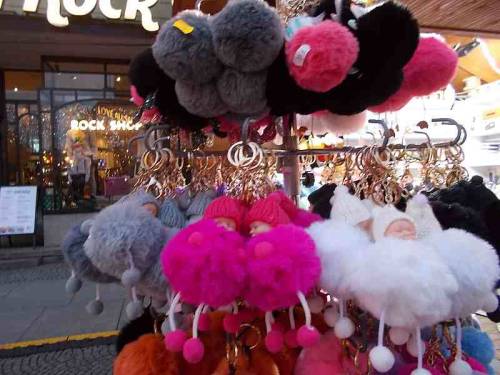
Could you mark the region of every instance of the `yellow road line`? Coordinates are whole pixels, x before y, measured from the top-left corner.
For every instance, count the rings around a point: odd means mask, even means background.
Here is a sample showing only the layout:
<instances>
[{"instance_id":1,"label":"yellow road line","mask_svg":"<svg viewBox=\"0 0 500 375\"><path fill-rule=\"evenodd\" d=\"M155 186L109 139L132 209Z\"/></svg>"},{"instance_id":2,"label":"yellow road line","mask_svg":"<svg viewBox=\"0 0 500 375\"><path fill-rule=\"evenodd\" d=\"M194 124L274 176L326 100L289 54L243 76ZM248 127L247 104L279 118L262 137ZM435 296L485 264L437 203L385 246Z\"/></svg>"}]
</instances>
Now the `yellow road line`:
<instances>
[{"instance_id":1,"label":"yellow road line","mask_svg":"<svg viewBox=\"0 0 500 375\"><path fill-rule=\"evenodd\" d=\"M26 341L3 344L0 344L0 350L7 350L11 349L24 348L32 346L39 346L49 344L61 343L62 342L77 341L100 338L110 337L118 335L119 331L116 330L112 331L106 331L93 333L74 335L48 338Z\"/></svg>"}]
</instances>

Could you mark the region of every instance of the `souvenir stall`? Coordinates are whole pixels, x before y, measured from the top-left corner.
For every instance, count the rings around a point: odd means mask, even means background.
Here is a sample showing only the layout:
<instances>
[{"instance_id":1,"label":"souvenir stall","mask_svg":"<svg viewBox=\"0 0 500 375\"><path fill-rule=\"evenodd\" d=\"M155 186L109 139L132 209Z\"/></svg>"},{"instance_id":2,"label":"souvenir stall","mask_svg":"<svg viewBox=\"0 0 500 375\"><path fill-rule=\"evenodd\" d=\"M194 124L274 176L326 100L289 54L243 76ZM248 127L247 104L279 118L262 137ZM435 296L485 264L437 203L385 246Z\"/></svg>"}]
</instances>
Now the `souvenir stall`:
<instances>
[{"instance_id":1,"label":"souvenir stall","mask_svg":"<svg viewBox=\"0 0 500 375\"><path fill-rule=\"evenodd\" d=\"M219 13L209 16L196 9L180 12L162 27L153 45L130 63L131 92L145 133L129 139L129 148L139 144L145 149L137 161L133 192L70 231L63 242L63 253L73 272L65 287L68 293L77 293L84 281L96 283L96 297L85 307L90 314L100 314L104 308L99 289L110 283L121 283L130 298L125 310L130 322L119 332L113 374L402 374L493 374L494 346L472 315L480 309L493 320L500 319L495 288L500 275L499 258L500 241L496 229L500 202L479 177L468 177L462 146L468 135L458 119L444 117L431 119L436 126L447 129L447 140L416 143L394 138L395 132L383 119L367 114L395 110L415 97L428 95L446 86L454 76L458 55L439 38L420 35L417 21L406 7L391 1L369 8L347 1L321 2L301 15L290 10L282 15L261 0L231 0ZM326 147L318 145L309 133L346 135L363 128L367 122L370 137L353 143L348 137L332 139ZM309 196L310 211L299 207L301 186L320 182L322 186ZM321 176L311 172L320 166Z\"/></svg>"}]
</instances>

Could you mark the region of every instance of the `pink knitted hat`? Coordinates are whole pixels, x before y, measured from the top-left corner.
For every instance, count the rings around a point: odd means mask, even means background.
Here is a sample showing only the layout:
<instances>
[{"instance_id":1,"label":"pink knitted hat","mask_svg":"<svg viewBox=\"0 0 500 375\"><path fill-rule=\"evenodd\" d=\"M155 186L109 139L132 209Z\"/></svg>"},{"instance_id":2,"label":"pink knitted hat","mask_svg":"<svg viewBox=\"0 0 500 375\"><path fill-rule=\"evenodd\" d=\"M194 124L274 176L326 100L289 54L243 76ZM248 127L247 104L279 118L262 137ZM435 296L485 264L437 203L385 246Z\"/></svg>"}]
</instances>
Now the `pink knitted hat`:
<instances>
[{"instance_id":1,"label":"pink knitted hat","mask_svg":"<svg viewBox=\"0 0 500 375\"><path fill-rule=\"evenodd\" d=\"M290 218L282 208L281 208L279 199L273 196L269 196L269 197L262 199L256 201L251 208L248 213L246 217L246 223L249 225L254 222L260 221L269 224L270 226L275 227L281 224L286 224L290 223Z\"/></svg>"},{"instance_id":2,"label":"pink knitted hat","mask_svg":"<svg viewBox=\"0 0 500 375\"><path fill-rule=\"evenodd\" d=\"M204 213L204 217L209 219L224 218L235 220L234 221L236 225L236 230L239 230L241 227L243 219L244 208L241 203L237 199L225 196L221 196L210 203L207 207Z\"/></svg>"}]
</instances>

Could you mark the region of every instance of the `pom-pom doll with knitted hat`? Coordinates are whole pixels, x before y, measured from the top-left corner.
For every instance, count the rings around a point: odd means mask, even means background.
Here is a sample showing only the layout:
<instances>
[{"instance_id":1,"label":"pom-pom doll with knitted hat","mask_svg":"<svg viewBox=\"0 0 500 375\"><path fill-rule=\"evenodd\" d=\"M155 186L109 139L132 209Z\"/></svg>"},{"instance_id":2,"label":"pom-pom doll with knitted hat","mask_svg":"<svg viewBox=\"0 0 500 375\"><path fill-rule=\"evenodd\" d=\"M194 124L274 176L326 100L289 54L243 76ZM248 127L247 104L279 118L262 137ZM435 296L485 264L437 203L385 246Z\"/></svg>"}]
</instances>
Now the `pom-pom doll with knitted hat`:
<instances>
[{"instance_id":1,"label":"pom-pom doll with knitted hat","mask_svg":"<svg viewBox=\"0 0 500 375\"><path fill-rule=\"evenodd\" d=\"M164 272L176 294L170 306L169 317L171 331L165 336L165 344L168 349L174 351L183 351L184 358L191 363L198 363L204 355L204 347L198 336L198 327L203 309L207 306L215 308L233 303L237 297L241 295L247 281L246 258L243 237L237 232L233 230L228 230L211 219L203 219L188 226L179 232L164 248L161 257ZM193 336L188 341L185 333L177 328L173 317L175 308L181 299L186 302L197 306L193 323Z\"/></svg>"},{"instance_id":2,"label":"pom-pom doll with knitted hat","mask_svg":"<svg viewBox=\"0 0 500 375\"><path fill-rule=\"evenodd\" d=\"M85 252L95 266L103 272L120 279L125 287L130 288L132 293L132 301L127 307L130 320L142 314L142 305L137 297L136 287L149 269L158 261L161 250L169 238L169 230L133 197L129 200L111 205L97 214L90 230L90 234L84 245ZM166 292L166 284L163 284L164 290L163 297Z\"/></svg>"},{"instance_id":3,"label":"pom-pom doll with knitted hat","mask_svg":"<svg viewBox=\"0 0 500 375\"><path fill-rule=\"evenodd\" d=\"M314 288L321 272L321 263L316 253L314 243L309 235L301 228L292 224L279 224L275 227L264 231L254 232L254 236L247 242L246 247L248 273L251 278L247 287L244 291L245 300L252 306L266 312L266 325L267 335L265 341L267 349L274 353L282 349L284 341L283 334L272 326L273 319L271 311L293 306L298 303L302 305L305 315L305 325L287 335L290 342L296 340L299 346L307 347L315 344L319 338L319 333L311 323L311 313L305 296ZM258 220L266 220L260 216ZM296 336L292 340L291 335Z\"/></svg>"},{"instance_id":4,"label":"pom-pom doll with knitted hat","mask_svg":"<svg viewBox=\"0 0 500 375\"><path fill-rule=\"evenodd\" d=\"M87 220L82 223L74 226L67 233L64 238L61 246L63 255L66 262L71 267L71 276L66 283L66 291L74 295L81 288L82 280L88 280L96 283L96 299L92 301L87 305L86 310L92 314L100 314L103 310L103 305L100 299L99 292L99 284L104 283L120 282L117 278L106 274L99 270L91 261L85 252L83 246L89 235L90 228L93 224L93 220Z\"/></svg>"},{"instance_id":5,"label":"pom-pom doll with knitted hat","mask_svg":"<svg viewBox=\"0 0 500 375\"><path fill-rule=\"evenodd\" d=\"M337 310L333 307L325 310L325 318L335 330L335 334L342 339L350 337L354 332L354 324L350 318L345 315L345 301L353 296L353 291L346 287L345 281L351 269L355 267L358 257L363 257L366 248L371 241L367 231L359 224L369 221L371 217L369 210L364 206L358 198L350 194L345 186L339 186L335 189L335 193L331 200L331 219L311 225L307 231L314 241L322 264L322 271L319 286L339 299L340 316L337 320Z\"/></svg>"},{"instance_id":6,"label":"pom-pom doll with knitted hat","mask_svg":"<svg viewBox=\"0 0 500 375\"><path fill-rule=\"evenodd\" d=\"M204 213L204 218L214 220L218 224L228 230L240 231L242 229L244 209L243 204L237 199L231 197L223 196L212 201L207 207Z\"/></svg>"},{"instance_id":7,"label":"pom-pom doll with knitted hat","mask_svg":"<svg viewBox=\"0 0 500 375\"><path fill-rule=\"evenodd\" d=\"M373 209L373 236L376 241L368 246L363 257L359 257L356 263L349 273L347 283L359 305L379 320L379 332L377 346L370 351L370 359L375 369L380 372L385 372L391 369L394 363L394 355L383 343L385 323L391 327L390 336L398 345L404 344L409 338L409 332L413 332L412 338L407 344L408 351L418 358L419 365L413 374L426 373L422 366L422 347L420 329L437 323L447 318L452 304L451 299L458 287L456 279L449 268L432 246L416 240L416 231L413 221L409 216L399 212L392 205Z\"/></svg>"},{"instance_id":8,"label":"pom-pom doll with knitted hat","mask_svg":"<svg viewBox=\"0 0 500 375\"><path fill-rule=\"evenodd\" d=\"M493 247L483 240L471 234L459 229L436 230L427 234L423 239L425 243L434 248L437 253L447 265L458 282L458 289L452 296L450 313L446 318L456 320L457 330L457 356L450 366L451 374L460 375L466 373L471 373L469 365L461 358L461 326L460 319L474 313L478 310L493 311L497 308L498 301L493 289L500 275L500 268L498 264L498 257ZM429 206L428 202L425 197L419 197L415 203L424 206Z\"/></svg>"}]
</instances>

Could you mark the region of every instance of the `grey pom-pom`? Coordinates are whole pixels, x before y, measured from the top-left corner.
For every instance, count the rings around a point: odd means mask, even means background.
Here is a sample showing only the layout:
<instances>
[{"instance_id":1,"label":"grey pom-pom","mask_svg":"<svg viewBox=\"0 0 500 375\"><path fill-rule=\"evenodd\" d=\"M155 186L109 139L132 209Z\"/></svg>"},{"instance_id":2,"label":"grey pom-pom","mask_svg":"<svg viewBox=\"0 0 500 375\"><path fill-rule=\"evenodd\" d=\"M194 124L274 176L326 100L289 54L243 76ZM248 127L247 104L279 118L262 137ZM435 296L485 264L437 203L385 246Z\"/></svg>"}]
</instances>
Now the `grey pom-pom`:
<instances>
[{"instance_id":1,"label":"grey pom-pom","mask_svg":"<svg viewBox=\"0 0 500 375\"><path fill-rule=\"evenodd\" d=\"M141 277L141 272L137 269L138 268L132 267L128 269L122 274L121 281L122 283L125 287L130 288L138 283Z\"/></svg>"},{"instance_id":2,"label":"grey pom-pom","mask_svg":"<svg viewBox=\"0 0 500 375\"><path fill-rule=\"evenodd\" d=\"M177 196L177 201L180 209L185 210L187 210L192 200L191 193L189 189L185 189L178 195Z\"/></svg>"},{"instance_id":3,"label":"grey pom-pom","mask_svg":"<svg viewBox=\"0 0 500 375\"><path fill-rule=\"evenodd\" d=\"M168 227L174 228L180 228L184 227L186 220L185 216L180 210L177 202L173 199L166 199L161 206L160 211L158 217L163 224Z\"/></svg>"},{"instance_id":4,"label":"grey pom-pom","mask_svg":"<svg viewBox=\"0 0 500 375\"><path fill-rule=\"evenodd\" d=\"M88 236L90 234L90 230L93 224L94 220L92 219L87 219L81 223L80 228L81 233Z\"/></svg>"},{"instance_id":5,"label":"grey pom-pom","mask_svg":"<svg viewBox=\"0 0 500 375\"><path fill-rule=\"evenodd\" d=\"M160 31L155 42L152 47L153 55L159 67L170 77L175 80L182 80L194 83L206 83L212 80L219 75L223 68L221 63L217 58L214 51L212 36L207 15L191 10L187 10L180 13L166 23Z\"/></svg>"},{"instance_id":6,"label":"grey pom-pom","mask_svg":"<svg viewBox=\"0 0 500 375\"><path fill-rule=\"evenodd\" d=\"M75 294L81 289L82 285L82 281L78 278L72 275L67 281L65 285L65 288L66 292L71 294Z\"/></svg>"},{"instance_id":7,"label":"grey pom-pom","mask_svg":"<svg viewBox=\"0 0 500 375\"><path fill-rule=\"evenodd\" d=\"M261 71L269 67L279 54L284 42L283 32L280 19L276 11L269 6L264 1L252 0L231 0L219 13L214 16L211 23L215 52L218 58L226 65L244 72L250 72Z\"/></svg>"},{"instance_id":8,"label":"grey pom-pom","mask_svg":"<svg viewBox=\"0 0 500 375\"><path fill-rule=\"evenodd\" d=\"M92 315L98 315L102 313L104 309L104 306L101 300L97 299L95 300L93 300L87 304L86 309L87 312Z\"/></svg>"},{"instance_id":9,"label":"grey pom-pom","mask_svg":"<svg viewBox=\"0 0 500 375\"><path fill-rule=\"evenodd\" d=\"M137 301L132 301L127 304L126 309L126 314L129 320L134 320L138 318L143 314L144 310L142 303L140 301L136 300Z\"/></svg>"},{"instance_id":10,"label":"grey pom-pom","mask_svg":"<svg viewBox=\"0 0 500 375\"><path fill-rule=\"evenodd\" d=\"M217 81L217 86L218 92L223 102L227 105L231 112L243 114L261 114L265 109L267 104L266 95L266 88L267 72L243 73L231 68L227 68Z\"/></svg>"},{"instance_id":11,"label":"grey pom-pom","mask_svg":"<svg viewBox=\"0 0 500 375\"><path fill-rule=\"evenodd\" d=\"M224 114L229 110L221 99L217 91L215 83L195 84L184 81L177 80L175 84L175 90L180 104L189 112L196 115L207 118L216 117Z\"/></svg>"}]
</instances>

